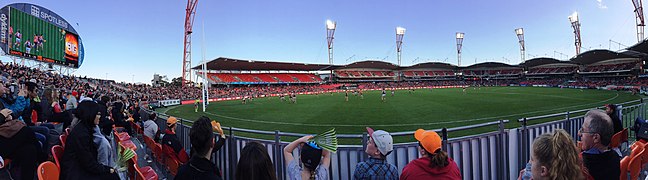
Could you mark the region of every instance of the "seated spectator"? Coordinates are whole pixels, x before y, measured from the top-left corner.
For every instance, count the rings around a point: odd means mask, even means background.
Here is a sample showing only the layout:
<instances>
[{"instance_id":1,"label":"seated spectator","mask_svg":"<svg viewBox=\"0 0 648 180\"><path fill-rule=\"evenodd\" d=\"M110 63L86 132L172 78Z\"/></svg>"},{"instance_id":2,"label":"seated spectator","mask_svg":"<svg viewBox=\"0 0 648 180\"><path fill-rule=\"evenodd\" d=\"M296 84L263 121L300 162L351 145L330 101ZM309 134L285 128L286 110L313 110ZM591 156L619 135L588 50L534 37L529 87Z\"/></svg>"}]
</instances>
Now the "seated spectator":
<instances>
[{"instance_id":1,"label":"seated spectator","mask_svg":"<svg viewBox=\"0 0 648 180\"><path fill-rule=\"evenodd\" d=\"M148 137L149 137L155 141L157 141L158 138L157 135L159 129L156 123L155 124L156 114L154 113L152 113L147 120L143 122L144 135Z\"/></svg>"},{"instance_id":2,"label":"seated spectator","mask_svg":"<svg viewBox=\"0 0 648 180\"><path fill-rule=\"evenodd\" d=\"M620 175L620 157L608 147L613 133L613 124L611 119L603 110L591 110L586 113L583 125L582 126L578 133L582 143L581 148L583 150L582 154L583 162L593 178L597 180L606 180L619 179Z\"/></svg>"},{"instance_id":3,"label":"seated spectator","mask_svg":"<svg viewBox=\"0 0 648 180\"><path fill-rule=\"evenodd\" d=\"M367 126L367 130L369 135L369 139L367 142L365 153L369 154L369 159L363 162L358 163L355 168L354 175L354 179L362 180L365 179L374 179L397 180L399 176L398 175L398 169L393 165L386 162L386 156L392 152L393 148L393 141L392 137L388 132L381 130L375 131Z\"/></svg>"},{"instance_id":4,"label":"seated spectator","mask_svg":"<svg viewBox=\"0 0 648 180\"><path fill-rule=\"evenodd\" d=\"M60 173L60 177L65 180L72 179L120 179L113 168L102 164L97 161L99 152L97 147L93 142L93 136L96 126L99 122L100 117L98 104L91 101L85 101L80 103L75 113L81 121L76 125L67 138L66 144L61 162Z\"/></svg>"},{"instance_id":5,"label":"seated spectator","mask_svg":"<svg viewBox=\"0 0 648 180\"><path fill-rule=\"evenodd\" d=\"M546 133L541 135L534 140L531 158L530 162L532 179L536 180L549 179L572 179L576 180L581 179L585 179L576 148L575 143L567 132L561 129L557 129L552 133ZM521 173L529 173L524 171Z\"/></svg>"},{"instance_id":6,"label":"seated spectator","mask_svg":"<svg viewBox=\"0 0 648 180\"><path fill-rule=\"evenodd\" d=\"M422 157L412 161L403 168L400 178L401 180L414 179L450 179L454 180L462 179L460 170L457 165L451 157L449 157L447 153L441 149L442 145L441 137L435 131L426 131L422 129L418 129L414 134L415 138L419 143L419 152Z\"/></svg>"},{"instance_id":7,"label":"seated spectator","mask_svg":"<svg viewBox=\"0 0 648 180\"><path fill-rule=\"evenodd\" d=\"M11 93L10 89L8 87L0 85L0 102L2 103L4 108L10 109L13 113L12 117L14 117L17 119L21 116L19 116L26 107L29 106L29 100L27 99L28 91L26 88L18 90L18 96L14 97Z\"/></svg>"},{"instance_id":8,"label":"seated spectator","mask_svg":"<svg viewBox=\"0 0 648 180\"><path fill-rule=\"evenodd\" d=\"M20 169L20 174L14 174L14 179L18 179L33 180L37 166L37 154L39 154L40 144L36 138L34 132L21 121L13 119L12 111L8 109L2 109L0 112L0 157L12 159L17 168Z\"/></svg>"},{"instance_id":9,"label":"seated spectator","mask_svg":"<svg viewBox=\"0 0 648 180\"><path fill-rule=\"evenodd\" d=\"M617 106L613 104L606 104L605 106L606 108L605 113L611 118L613 125L614 134L615 134L623 130L623 128L622 121L620 120L617 108Z\"/></svg>"},{"instance_id":10,"label":"seated spectator","mask_svg":"<svg viewBox=\"0 0 648 180\"><path fill-rule=\"evenodd\" d=\"M163 145L164 154L174 159L179 161L180 163L184 164L189 160L189 156L188 156L184 147L182 147L182 144L177 137L175 133L175 131L177 124L177 119L174 117L169 117L167 120L167 128L164 133L165 133L161 141L162 147Z\"/></svg>"},{"instance_id":11,"label":"seated spectator","mask_svg":"<svg viewBox=\"0 0 648 180\"><path fill-rule=\"evenodd\" d=\"M131 128L130 124L126 121L124 114L124 106L122 102L120 101L116 101L118 102L114 102L112 108L111 112L111 116L114 122L114 125L117 127L123 127L129 135L132 134Z\"/></svg>"},{"instance_id":12,"label":"seated spectator","mask_svg":"<svg viewBox=\"0 0 648 180\"><path fill-rule=\"evenodd\" d=\"M240 158L238 162L235 177L236 180L277 180L275 169L272 161L269 155L265 146L258 142L254 141L246 144L246 146L241 151Z\"/></svg>"},{"instance_id":13,"label":"seated spectator","mask_svg":"<svg viewBox=\"0 0 648 180\"><path fill-rule=\"evenodd\" d=\"M179 180L190 179L196 179L217 180L222 179L220 169L215 164L211 162L211 156L213 151L218 151L224 145L225 141L222 131L219 132L222 136L214 137L214 133L221 127L214 127L208 117L203 116L193 123L193 124L189 134L192 147L191 152L192 157L187 164L182 165L179 169L175 179Z\"/></svg>"},{"instance_id":14,"label":"seated spectator","mask_svg":"<svg viewBox=\"0 0 648 180\"><path fill-rule=\"evenodd\" d=\"M314 136L304 136L292 142L285 147L283 152L284 156L285 163L288 164L286 169L288 176L290 180L305 180L309 179L322 180L328 179L328 168L330 164L330 153L326 150L319 147L313 143L308 143L309 138L310 140ZM293 150L299 146L301 149L299 153L301 157L297 158L293 157Z\"/></svg>"},{"instance_id":15,"label":"seated spectator","mask_svg":"<svg viewBox=\"0 0 648 180\"><path fill-rule=\"evenodd\" d=\"M101 118L100 121L99 126L101 129L102 134L106 135L107 136L111 134L113 128L114 122L109 118L110 116L108 112L108 108L107 104L110 100L110 97L106 96L101 96L99 100L97 102L99 105L100 110L101 114Z\"/></svg>"}]
</instances>

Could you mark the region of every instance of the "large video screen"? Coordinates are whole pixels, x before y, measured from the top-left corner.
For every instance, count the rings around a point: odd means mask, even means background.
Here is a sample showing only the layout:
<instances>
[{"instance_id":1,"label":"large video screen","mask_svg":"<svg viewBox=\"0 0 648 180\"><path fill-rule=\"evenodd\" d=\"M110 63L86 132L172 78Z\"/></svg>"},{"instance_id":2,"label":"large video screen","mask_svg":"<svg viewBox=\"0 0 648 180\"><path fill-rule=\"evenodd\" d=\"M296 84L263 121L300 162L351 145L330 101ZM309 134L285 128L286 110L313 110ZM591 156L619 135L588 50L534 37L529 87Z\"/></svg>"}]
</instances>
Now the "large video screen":
<instances>
[{"instance_id":1,"label":"large video screen","mask_svg":"<svg viewBox=\"0 0 648 180\"><path fill-rule=\"evenodd\" d=\"M80 64L81 43L78 35L61 27L61 23L66 23L63 25L68 26L67 22L56 18L52 19L50 14L44 14L40 7L33 5L29 8L31 15L16 8L8 7L2 8L6 13L8 10L7 25L5 28L3 41L5 49L9 55L26 58L39 61L58 64L75 68L78 68Z\"/></svg>"}]
</instances>

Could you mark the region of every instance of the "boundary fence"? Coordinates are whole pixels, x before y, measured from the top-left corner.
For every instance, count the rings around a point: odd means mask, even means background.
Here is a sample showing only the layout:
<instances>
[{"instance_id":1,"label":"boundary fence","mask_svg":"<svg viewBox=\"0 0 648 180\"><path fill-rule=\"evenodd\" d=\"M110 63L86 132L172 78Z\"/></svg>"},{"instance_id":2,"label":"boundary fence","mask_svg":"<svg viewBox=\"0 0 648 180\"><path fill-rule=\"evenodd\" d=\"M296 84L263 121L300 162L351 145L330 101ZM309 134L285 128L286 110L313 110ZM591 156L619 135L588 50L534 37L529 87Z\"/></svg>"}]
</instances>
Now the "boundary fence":
<instances>
[{"instance_id":1,"label":"boundary fence","mask_svg":"<svg viewBox=\"0 0 648 180\"><path fill-rule=\"evenodd\" d=\"M579 139L578 132L584 120L584 113L590 109L581 110L524 118L516 120L521 127L506 129L505 124L512 123L508 119L452 128L435 129L443 138L442 147L455 161L460 169L463 179L517 179L519 170L525 167L525 163L529 160L531 146L534 139L543 133L547 133L559 128L567 131L575 141ZM283 155L283 149L289 142L283 140L302 137L307 134L292 133L277 131L266 131L229 127L223 127L227 137L226 145L219 151L214 153L212 161L216 163L223 173L224 179L233 179L240 152L249 141L257 141L265 146L274 164L277 176L281 179L288 179L286 172L286 164ZM332 153L329 171L330 179L350 179L357 163L368 158L364 151L368 136L366 132L362 134L337 134L338 139L349 139L356 140L363 145L339 145L337 153ZM419 157L417 142L394 144L393 152L387 157L387 161L396 166L400 173L407 163ZM625 128L632 126L635 119L646 117L646 106L645 99L639 99L619 104L619 116ZM178 118L181 123L176 130L176 134L187 150L191 147L188 134L191 127L189 120ZM157 113L156 122L161 131L165 131L167 115L141 108L140 114L147 118L150 113ZM450 135L476 129L479 128L492 129L486 133L453 138L449 138ZM240 133L274 136L274 139L263 139L240 136ZM393 137L406 136L413 137L414 131L390 133ZM630 143L624 143L621 149L626 152ZM634 139L632 132L629 139ZM293 154L298 155L296 149Z\"/></svg>"}]
</instances>

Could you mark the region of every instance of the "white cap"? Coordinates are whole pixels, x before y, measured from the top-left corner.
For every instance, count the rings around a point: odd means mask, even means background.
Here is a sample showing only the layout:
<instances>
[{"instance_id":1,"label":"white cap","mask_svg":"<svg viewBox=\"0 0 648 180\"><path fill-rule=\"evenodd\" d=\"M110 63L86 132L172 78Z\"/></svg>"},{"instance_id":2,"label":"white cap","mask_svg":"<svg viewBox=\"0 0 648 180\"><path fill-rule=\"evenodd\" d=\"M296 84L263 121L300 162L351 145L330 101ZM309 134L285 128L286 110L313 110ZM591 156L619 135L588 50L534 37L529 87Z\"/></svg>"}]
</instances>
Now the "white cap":
<instances>
[{"instance_id":1,"label":"white cap","mask_svg":"<svg viewBox=\"0 0 648 180\"><path fill-rule=\"evenodd\" d=\"M374 131L374 130L368 127L367 126L367 130L370 137L373 138L374 143L375 143L378 150L379 151L385 156L386 156L392 152L393 148L393 139L391 135L388 132L381 130Z\"/></svg>"}]
</instances>

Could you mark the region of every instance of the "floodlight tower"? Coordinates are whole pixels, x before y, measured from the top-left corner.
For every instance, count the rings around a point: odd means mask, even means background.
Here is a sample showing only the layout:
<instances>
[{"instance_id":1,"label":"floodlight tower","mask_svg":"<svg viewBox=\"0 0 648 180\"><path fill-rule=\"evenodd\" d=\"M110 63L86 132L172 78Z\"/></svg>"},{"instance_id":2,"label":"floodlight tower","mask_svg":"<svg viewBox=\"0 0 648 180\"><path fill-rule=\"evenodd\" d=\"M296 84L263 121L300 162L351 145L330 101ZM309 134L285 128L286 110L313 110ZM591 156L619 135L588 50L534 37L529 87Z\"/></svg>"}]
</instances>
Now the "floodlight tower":
<instances>
[{"instance_id":1,"label":"floodlight tower","mask_svg":"<svg viewBox=\"0 0 648 180\"><path fill-rule=\"evenodd\" d=\"M336 23L335 21L327 20L326 23L327 38L328 50L328 55L329 65L333 66L333 45L334 35L336 27ZM331 70L329 77L329 81L332 82L332 77L333 79L332 73L333 75L333 70Z\"/></svg>"},{"instance_id":2,"label":"floodlight tower","mask_svg":"<svg viewBox=\"0 0 648 180\"><path fill-rule=\"evenodd\" d=\"M400 67L401 63L401 62L402 44L404 42L402 42L406 29L402 27L396 27L396 37L397 55L397 63Z\"/></svg>"},{"instance_id":3,"label":"floodlight tower","mask_svg":"<svg viewBox=\"0 0 648 180\"><path fill-rule=\"evenodd\" d=\"M514 30L518 38L520 46L521 62L522 63L526 62L525 61L525 50L524 37L524 33L523 28L518 28Z\"/></svg>"},{"instance_id":4,"label":"floodlight tower","mask_svg":"<svg viewBox=\"0 0 648 180\"><path fill-rule=\"evenodd\" d=\"M637 34L638 42L642 42L644 39L644 27L645 27L643 11L642 0L632 0L635 8L634 13L635 11L636 18L636 22Z\"/></svg>"},{"instance_id":5,"label":"floodlight tower","mask_svg":"<svg viewBox=\"0 0 648 180\"><path fill-rule=\"evenodd\" d=\"M568 18L574 30L575 40L576 51L576 55L580 54L581 44L580 28L580 24L577 11L576 13L575 11L572 15L568 16Z\"/></svg>"},{"instance_id":6,"label":"floodlight tower","mask_svg":"<svg viewBox=\"0 0 648 180\"><path fill-rule=\"evenodd\" d=\"M457 48L458 62L457 66L460 66L461 64L461 54L462 44L464 37L465 34L461 32L457 32L456 35Z\"/></svg>"},{"instance_id":7,"label":"floodlight tower","mask_svg":"<svg viewBox=\"0 0 648 180\"><path fill-rule=\"evenodd\" d=\"M184 35L184 50L182 76L182 86L184 86L191 81L191 41L192 27L195 15L195 8L198 0L187 0L187 4L185 17L185 21L184 28L185 28Z\"/></svg>"}]
</instances>

